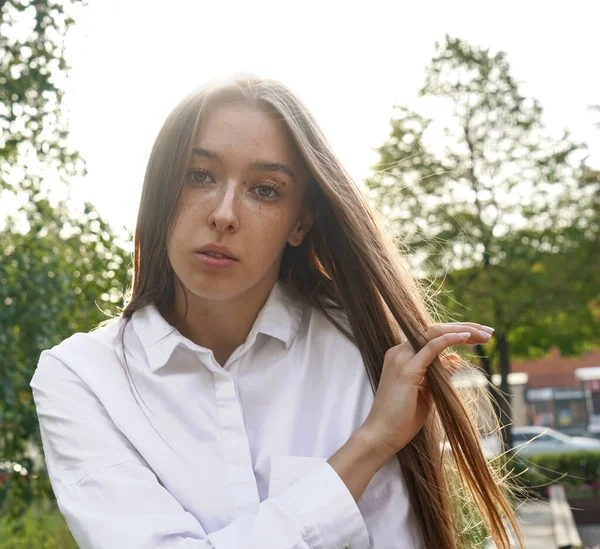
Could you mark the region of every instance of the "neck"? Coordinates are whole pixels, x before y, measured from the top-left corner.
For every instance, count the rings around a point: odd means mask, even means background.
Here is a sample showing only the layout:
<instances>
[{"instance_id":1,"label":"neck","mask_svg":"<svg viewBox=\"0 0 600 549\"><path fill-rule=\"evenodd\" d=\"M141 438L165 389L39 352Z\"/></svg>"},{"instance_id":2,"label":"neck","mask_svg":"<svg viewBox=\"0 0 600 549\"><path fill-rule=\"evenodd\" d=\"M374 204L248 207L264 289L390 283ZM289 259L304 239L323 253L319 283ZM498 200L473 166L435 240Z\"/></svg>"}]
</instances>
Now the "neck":
<instances>
[{"instance_id":1,"label":"neck","mask_svg":"<svg viewBox=\"0 0 600 549\"><path fill-rule=\"evenodd\" d=\"M179 285L175 293L175 303L171 312L167 317L167 321L178 329L181 334L195 343L213 351L214 358L221 366L225 364L234 351L245 341L261 309L264 305L273 286L273 281L267 284L261 283L234 298L213 300L195 295L186 290L185 297ZM187 299L187 315L186 313L186 295Z\"/></svg>"}]
</instances>

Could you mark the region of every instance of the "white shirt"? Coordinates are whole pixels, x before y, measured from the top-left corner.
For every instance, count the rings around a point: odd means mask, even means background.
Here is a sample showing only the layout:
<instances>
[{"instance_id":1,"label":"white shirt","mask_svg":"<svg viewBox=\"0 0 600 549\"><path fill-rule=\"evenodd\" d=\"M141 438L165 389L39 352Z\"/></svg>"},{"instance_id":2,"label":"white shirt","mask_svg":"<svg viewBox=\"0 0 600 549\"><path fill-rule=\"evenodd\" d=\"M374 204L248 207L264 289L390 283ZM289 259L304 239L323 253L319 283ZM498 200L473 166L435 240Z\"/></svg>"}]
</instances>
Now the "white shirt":
<instances>
[{"instance_id":1,"label":"white shirt","mask_svg":"<svg viewBox=\"0 0 600 549\"><path fill-rule=\"evenodd\" d=\"M87 334L77 333L42 355L31 383L38 415L46 463L57 502L77 543L84 549L343 549L411 549L421 547L397 458L393 458L377 472L357 503L328 461L365 420L374 398L359 350L317 310L290 300L277 282L245 341L221 368L210 350L195 344L168 324L153 305L137 311L125 331L127 361L138 396L137 402L126 377L118 334L122 318Z\"/></svg>"}]
</instances>

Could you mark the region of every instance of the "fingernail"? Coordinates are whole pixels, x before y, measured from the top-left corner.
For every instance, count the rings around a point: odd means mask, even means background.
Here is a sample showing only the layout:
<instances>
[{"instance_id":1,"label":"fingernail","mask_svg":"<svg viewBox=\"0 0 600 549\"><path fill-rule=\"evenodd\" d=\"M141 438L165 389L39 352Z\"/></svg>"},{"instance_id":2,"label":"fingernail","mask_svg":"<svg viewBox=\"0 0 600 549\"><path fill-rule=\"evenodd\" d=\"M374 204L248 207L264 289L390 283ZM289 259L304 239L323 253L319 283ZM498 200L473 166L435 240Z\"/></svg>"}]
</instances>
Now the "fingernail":
<instances>
[{"instance_id":1,"label":"fingernail","mask_svg":"<svg viewBox=\"0 0 600 549\"><path fill-rule=\"evenodd\" d=\"M485 325L481 325L482 327L492 331L493 333L495 330L495 329L491 327Z\"/></svg>"},{"instance_id":2,"label":"fingernail","mask_svg":"<svg viewBox=\"0 0 600 549\"><path fill-rule=\"evenodd\" d=\"M491 334L487 332L480 330L478 330L481 335L487 339L491 338Z\"/></svg>"},{"instance_id":3,"label":"fingernail","mask_svg":"<svg viewBox=\"0 0 600 549\"><path fill-rule=\"evenodd\" d=\"M471 333L469 332L465 332L457 334L462 337L466 338L471 336Z\"/></svg>"}]
</instances>

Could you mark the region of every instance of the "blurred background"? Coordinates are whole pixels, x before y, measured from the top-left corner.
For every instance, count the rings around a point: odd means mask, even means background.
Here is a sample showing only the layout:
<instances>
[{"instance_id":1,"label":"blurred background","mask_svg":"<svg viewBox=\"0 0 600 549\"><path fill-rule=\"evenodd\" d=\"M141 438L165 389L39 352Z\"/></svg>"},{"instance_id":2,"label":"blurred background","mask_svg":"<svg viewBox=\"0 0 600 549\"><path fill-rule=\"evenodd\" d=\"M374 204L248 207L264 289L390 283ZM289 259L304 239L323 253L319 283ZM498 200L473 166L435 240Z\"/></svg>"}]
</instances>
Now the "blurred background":
<instances>
[{"instance_id":1,"label":"blurred background","mask_svg":"<svg viewBox=\"0 0 600 549\"><path fill-rule=\"evenodd\" d=\"M574 548L600 545L600 72L598 68L600 5L595 1L490 3L459 1L396 2L375 0L350 7L346 2L205 1L77 0L0 0L0 549L19 548L69 549L75 547L54 500L42 457L36 416L29 386L40 353L78 331L87 331L119 310L131 281L131 243L146 162L155 136L168 112L183 95L205 81L242 70L278 79L298 93L314 114L338 155L396 235L410 265L439 304L439 321L474 320L496 328L490 343L465 350L478 375L456 376L457 387L485 387L492 380L497 414L506 427L500 435L509 450L510 463L530 500L516 502L529 547L559 547L561 530ZM465 537L465 547L486 547L486 531L476 523ZM487 455L496 460L501 452L498 437L481 438Z\"/></svg>"}]
</instances>

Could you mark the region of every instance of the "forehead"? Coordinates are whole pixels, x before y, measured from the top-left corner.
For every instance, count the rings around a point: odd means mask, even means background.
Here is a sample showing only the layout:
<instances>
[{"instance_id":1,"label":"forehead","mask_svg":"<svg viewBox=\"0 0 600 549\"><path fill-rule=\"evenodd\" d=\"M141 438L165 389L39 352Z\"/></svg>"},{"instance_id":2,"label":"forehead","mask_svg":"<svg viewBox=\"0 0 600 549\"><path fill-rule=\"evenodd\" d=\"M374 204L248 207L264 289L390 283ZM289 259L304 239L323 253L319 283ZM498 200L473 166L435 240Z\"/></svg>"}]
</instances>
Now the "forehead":
<instances>
[{"instance_id":1,"label":"forehead","mask_svg":"<svg viewBox=\"0 0 600 549\"><path fill-rule=\"evenodd\" d=\"M258 155L265 160L296 162L302 162L300 155L285 125L277 113L239 101L209 107L203 115L195 141L195 146L213 150L222 155L232 154L241 155Z\"/></svg>"}]
</instances>

